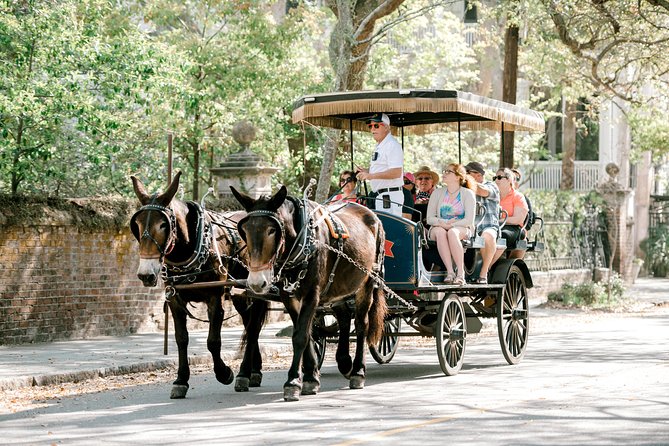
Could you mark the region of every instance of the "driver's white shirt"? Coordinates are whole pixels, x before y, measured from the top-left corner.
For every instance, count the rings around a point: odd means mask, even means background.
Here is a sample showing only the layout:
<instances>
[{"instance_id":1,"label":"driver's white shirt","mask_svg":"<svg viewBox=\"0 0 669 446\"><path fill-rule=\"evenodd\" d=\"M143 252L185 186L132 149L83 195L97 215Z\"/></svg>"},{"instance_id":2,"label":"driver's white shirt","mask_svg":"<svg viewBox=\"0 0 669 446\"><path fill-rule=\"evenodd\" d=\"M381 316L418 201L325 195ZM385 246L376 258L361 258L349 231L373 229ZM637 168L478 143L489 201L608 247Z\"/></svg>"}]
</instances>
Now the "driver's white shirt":
<instances>
[{"instance_id":1,"label":"driver's white shirt","mask_svg":"<svg viewBox=\"0 0 669 446\"><path fill-rule=\"evenodd\" d=\"M403 168L403 151L400 143L389 133L376 147L371 160L369 169L369 173L376 173L385 171L394 168ZM403 187L403 169L401 173L397 178L389 179L374 179L370 180L372 190L376 192L380 189L394 187ZM374 161L374 153L378 154Z\"/></svg>"}]
</instances>

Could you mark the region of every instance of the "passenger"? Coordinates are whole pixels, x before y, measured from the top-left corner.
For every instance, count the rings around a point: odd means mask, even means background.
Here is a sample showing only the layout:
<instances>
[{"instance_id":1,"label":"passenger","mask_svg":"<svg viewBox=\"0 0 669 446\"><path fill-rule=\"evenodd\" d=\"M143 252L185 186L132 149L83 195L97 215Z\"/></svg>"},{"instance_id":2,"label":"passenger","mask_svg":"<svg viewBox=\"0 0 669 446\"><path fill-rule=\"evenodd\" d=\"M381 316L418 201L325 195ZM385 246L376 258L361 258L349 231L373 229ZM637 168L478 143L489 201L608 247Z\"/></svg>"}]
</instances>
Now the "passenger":
<instances>
[{"instance_id":1,"label":"passenger","mask_svg":"<svg viewBox=\"0 0 669 446\"><path fill-rule=\"evenodd\" d=\"M534 221L535 215L533 209L531 201L527 195L523 193L528 206L528 213L523 226L527 232L532 226ZM520 183L522 176L518 169L513 168L512 171L514 175L514 188L518 191L520 191Z\"/></svg>"},{"instance_id":2,"label":"passenger","mask_svg":"<svg viewBox=\"0 0 669 446\"><path fill-rule=\"evenodd\" d=\"M431 195L439 181L439 175L427 166L422 166L418 171L414 172L417 188L415 199L415 204L427 204Z\"/></svg>"},{"instance_id":3,"label":"passenger","mask_svg":"<svg viewBox=\"0 0 669 446\"><path fill-rule=\"evenodd\" d=\"M422 215L423 224L428 227L426 219L429 198L439 180L439 175L427 166L422 166L419 170L414 173L416 181L416 193L414 199L414 207L416 210L413 217L413 221L420 221Z\"/></svg>"},{"instance_id":4,"label":"passenger","mask_svg":"<svg viewBox=\"0 0 669 446\"><path fill-rule=\"evenodd\" d=\"M414 210L413 212L415 189L415 179L413 174L409 172L405 172L404 177L404 187L403 185L404 202L403 200L404 205L402 211L402 216L405 218L414 220L413 219Z\"/></svg>"},{"instance_id":5,"label":"passenger","mask_svg":"<svg viewBox=\"0 0 669 446\"><path fill-rule=\"evenodd\" d=\"M377 145L371 159L369 168L356 167L357 180L370 180L372 192L375 197L375 209L389 212L401 217L404 197L403 188L403 151L401 145L390 133L390 120L386 113L373 115L367 122L368 126Z\"/></svg>"},{"instance_id":6,"label":"passenger","mask_svg":"<svg viewBox=\"0 0 669 446\"><path fill-rule=\"evenodd\" d=\"M471 237L474 228L475 212L475 181L467 175L464 166L457 164L449 164L443 172L443 180L445 187L435 190L430 197L427 212L427 223L431 226L428 235L430 239L436 241L439 254L447 270L445 282L460 285L465 285L464 270L464 250L461 240ZM454 272L453 263L457 270L457 276Z\"/></svg>"},{"instance_id":7,"label":"passenger","mask_svg":"<svg viewBox=\"0 0 669 446\"><path fill-rule=\"evenodd\" d=\"M499 168L494 179L500 191L500 206L507 214L506 222L502 229L502 237L506 240L507 248L512 250L509 255L509 258L522 258L524 255L524 251L515 249L518 240L522 238L522 228L528 213L528 206L524 196L519 191L515 190L513 183L514 176L512 171L507 168ZM493 259L493 263L503 255L505 249L498 249Z\"/></svg>"},{"instance_id":8,"label":"passenger","mask_svg":"<svg viewBox=\"0 0 669 446\"><path fill-rule=\"evenodd\" d=\"M474 282L480 284L488 284L487 280L489 269L496 251L496 244L497 236L499 231L500 195L499 189L495 183L491 181L485 181L484 177L485 171L482 164L473 160L465 166L467 173L473 177L477 185L475 190L477 202L485 209L478 226L477 230L484 240L484 246L480 251L482 263L478 278Z\"/></svg>"},{"instance_id":9,"label":"passenger","mask_svg":"<svg viewBox=\"0 0 669 446\"><path fill-rule=\"evenodd\" d=\"M412 197L412 202L416 192L416 185L415 176L410 172L405 172L404 175L404 188L408 190L411 193Z\"/></svg>"},{"instance_id":10,"label":"passenger","mask_svg":"<svg viewBox=\"0 0 669 446\"><path fill-rule=\"evenodd\" d=\"M333 197L332 202L341 201L341 200L346 201L355 202L357 199L356 186L357 188L357 181L355 173L349 170L345 170L340 174L339 185L341 189L340 193Z\"/></svg>"}]
</instances>

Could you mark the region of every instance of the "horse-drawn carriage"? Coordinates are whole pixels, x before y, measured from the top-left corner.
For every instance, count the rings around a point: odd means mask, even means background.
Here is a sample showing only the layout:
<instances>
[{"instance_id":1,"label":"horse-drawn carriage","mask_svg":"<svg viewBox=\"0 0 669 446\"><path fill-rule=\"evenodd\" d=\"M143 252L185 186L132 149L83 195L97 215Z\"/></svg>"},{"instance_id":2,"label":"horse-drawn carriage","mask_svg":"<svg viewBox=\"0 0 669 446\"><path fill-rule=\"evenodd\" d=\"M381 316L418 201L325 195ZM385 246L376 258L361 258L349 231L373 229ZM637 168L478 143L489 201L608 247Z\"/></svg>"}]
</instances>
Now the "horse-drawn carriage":
<instances>
[{"instance_id":1,"label":"horse-drawn carriage","mask_svg":"<svg viewBox=\"0 0 669 446\"><path fill-rule=\"evenodd\" d=\"M341 373L350 379L350 388L363 388L365 376L365 339L376 362L385 363L392 359L402 336L435 336L440 365L446 375L456 374L462 366L468 333L480 328L479 318L496 318L503 355L510 364L518 363L525 353L528 337L529 307L527 289L533 286L528 268L521 259L501 259L491 268L487 284L443 285L443 271L432 271L427 260L432 249L425 239L422 224L378 210L372 211L357 203L331 207L307 200L307 190L302 197L289 197L284 186L274 196L255 199L232 189L247 213L222 215L199 209L197 204L173 201L179 178L165 194L150 197L135 178L135 190L143 205L131 220L131 227L140 244L140 277L147 286L154 286L158 275L164 278L173 312L179 355L179 374L171 397L184 398L188 387L186 301L207 301L213 322L208 342L219 381L228 385L233 379L229 368L220 359L220 298L234 286L245 290L235 303L245 320L248 344L234 390L242 391L261 384L260 355L257 340L269 300L282 301L293 322L293 359L284 388L284 400L298 400L300 395L318 393L320 370L327 342L338 340L336 360ZM544 122L540 114L516 106L455 91L427 90L352 92L305 96L295 104L292 121L348 130L353 151L353 130L365 130L368 117L375 113L387 113L394 132L425 133L453 129L481 129L516 130L543 130ZM466 240L466 275L476 277L480 268L479 239ZM356 338L355 358L350 358L349 343L351 332ZM541 248L535 239L526 243L529 250ZM188 271L184 263L197 263L197 268ZM202 233L211 238L205 250ZM403 321L411 330L402 329Z\"/></svg>"},{"instance_id":2,"label":"horse-drawn carriage","mask_svg":"<svg viewBox=\"0 0 669 446\"><path fill-rule=\"evenodd\" d=\"M379 210L375 210L385 229L387 247L384 265L384 283L391 291L387 297L389 304L384 336L378 345L369 348L376 362L385 363L393 359L401 336L435 336L438 356L442 371L448 375L457 374L462 365L467 333L477 332L481 327L480 318L496 318L500 343L504 357L509 364L515 364L522 359L527 345L529 321L529 307L527 289L533 286L529 269L522 260L502 258L490 268L489 284L443 285L445 270L430 271L436 257L436 247L427 241L422 224ZM460 130L495 129L501 132L515 130L543 131L545 126L542 114L510 104L456 91L426 90L350 92L304 96L294 106L293 121L349 131L353 148L353 131L367 131L366 121L372 114L383 112L389 116L391 127L404 139L405 131L421 134L452 130L458 131L459 153L460 159ZM465 242L465 272L468 279L477 278L481 265L480 248L483 241L477 235ZM326 323L327 308L322 308L314 330L314 338L322 361L327 341L333 339L333 327ZM519 241L517 248L532 251L542 250L542 245L536 236L541 230L540 224L534 238ZM402 322L409 326L409 330L402 330Z\"/></svg>"}]
</instances>

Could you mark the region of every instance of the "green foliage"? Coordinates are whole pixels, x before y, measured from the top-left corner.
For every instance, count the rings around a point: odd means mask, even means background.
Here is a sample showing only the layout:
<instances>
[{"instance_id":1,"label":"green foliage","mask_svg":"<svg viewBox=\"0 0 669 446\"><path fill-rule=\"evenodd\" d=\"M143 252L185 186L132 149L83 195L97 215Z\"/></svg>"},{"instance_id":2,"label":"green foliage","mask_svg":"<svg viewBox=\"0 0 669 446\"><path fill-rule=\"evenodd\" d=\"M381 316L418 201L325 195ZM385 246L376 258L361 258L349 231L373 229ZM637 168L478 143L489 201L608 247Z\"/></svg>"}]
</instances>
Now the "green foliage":
<instances>
[{"instance_id":1,"label":"green foliage","mask_svg":"<svg viewBox=\"0 0 669 446\"><path fill-rule=\"evenodd\" d=\"M640 248L645 252L645 261L648 268L655 277L666 277L669 273L669 226L664 225L653 229L649 237L640 243Z\"/></svg>"},{"instance_id":2,"label":"green foliage","mask_svg":"<svg viewBox=\"0 0 669 446\"><path fill-rule=\"evenodd\" d=\"M612 273L611 280L596 283L590 282L576 285L567 283L563 285L559 291L549 293L548 297L548 301L572 307L593 307L597 308L608 307L622 301L624 297L625 287L623 280L617 273ZM610 297L609 294L609 286L610 288Z\"/></svg>"}]
</instances>

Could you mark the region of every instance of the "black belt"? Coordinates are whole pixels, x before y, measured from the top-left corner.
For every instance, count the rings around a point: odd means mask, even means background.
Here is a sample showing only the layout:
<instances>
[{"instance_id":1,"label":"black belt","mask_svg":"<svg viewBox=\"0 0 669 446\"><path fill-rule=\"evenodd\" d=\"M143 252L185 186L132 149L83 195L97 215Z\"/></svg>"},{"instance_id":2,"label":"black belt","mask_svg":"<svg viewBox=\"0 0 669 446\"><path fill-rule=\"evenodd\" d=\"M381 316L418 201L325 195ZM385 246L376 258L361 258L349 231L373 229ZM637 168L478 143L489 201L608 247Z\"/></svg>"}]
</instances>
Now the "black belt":
<instances>
[{"instance_id":1,"label":"black belt","mask_svg":"<svg viewBox=\"0 0 669 446\"><path fill-rule=\"evenodd\" d=\"M376 190L377 194L381 194L387 192L399 191L403 188L401 187L393 187L389 188L382 188L377 191Z\"/></svg>"}]
</instances>

